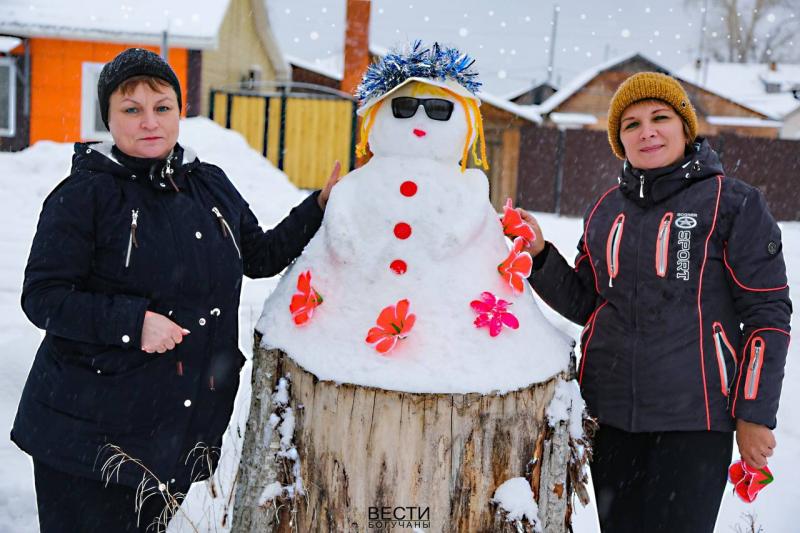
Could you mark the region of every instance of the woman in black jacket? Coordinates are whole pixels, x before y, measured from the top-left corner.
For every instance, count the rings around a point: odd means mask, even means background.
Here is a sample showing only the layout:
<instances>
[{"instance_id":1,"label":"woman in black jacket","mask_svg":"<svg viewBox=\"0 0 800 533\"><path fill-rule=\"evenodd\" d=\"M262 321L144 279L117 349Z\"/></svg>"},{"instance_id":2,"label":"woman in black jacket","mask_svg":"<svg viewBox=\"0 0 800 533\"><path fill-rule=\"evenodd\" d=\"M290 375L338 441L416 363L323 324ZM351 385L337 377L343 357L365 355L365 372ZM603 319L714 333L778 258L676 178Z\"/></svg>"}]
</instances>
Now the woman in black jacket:
<instances>
[{"instance_id":1,"label":"woman in black jacket","mask_svg":"<svg viewBox=\"0 0 800 533\"><path fill-rule=\"evenodd\" d=\"M177 144L181 104L180 83L171 68L157 54L141 49L127 49L104 67L97 84L100 107L115 144L76 144L71 173L45 200L25 272L21 306L31 321L46 332L26 382L12 432L14 442L33 457L41 532L105 532L142 531L174 511L192 482L210 477L218 460L222 435L230 419L244 357L238 347L238 307L243 275L254 278L276 275L298 256L319 227L330 190L337 178L336 170L324 190L312 194L273 229L264 233L250 208L221 169L200 161L189 149Z\"/></svg>"},{"instance_id":2,"label":"woman in black jacket","mask_svg":"<svg viewBox=\"0 0 800 533\"><path fill-rule=\"evenodd\" d=\"M639 73L628 78L618 89L609 106L608 129L611 148L624 163L618 184L606 192L587 210L574 269L544 237L534 217L523 214L538 235L530 250L535 262L530 284L550 306L567 318L583 326L578 377L590 412L600 423L591 467L601 528L609 532L712 532L726 480L735 431L740 454L752 466L763 467L776 446L773 435L789 338L791 308L779 229L758 189L724 174L718 156L704 139L696 138L697 118L683 87L675 80L661 73Z\"/></svg>"}]
</instances>

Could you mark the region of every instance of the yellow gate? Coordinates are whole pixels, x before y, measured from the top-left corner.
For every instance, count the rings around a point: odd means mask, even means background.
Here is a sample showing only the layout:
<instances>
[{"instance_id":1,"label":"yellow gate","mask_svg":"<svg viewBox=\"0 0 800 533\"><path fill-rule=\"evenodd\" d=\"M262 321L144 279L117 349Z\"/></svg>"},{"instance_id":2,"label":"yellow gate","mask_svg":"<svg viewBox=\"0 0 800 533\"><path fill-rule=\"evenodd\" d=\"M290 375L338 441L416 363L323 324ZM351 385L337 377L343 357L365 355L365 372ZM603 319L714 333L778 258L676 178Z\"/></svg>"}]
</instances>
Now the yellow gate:
<instances>
[{"instance_id":1,"label":"yellow gate","mask_svg":"<svg viewBox=\"0 0 800 533\"><path fill-rule=\"evenodd\" d=\"M355 165L355 151L357 124L356 103L352 100L330 95L302 93L294 94L273 94L241 93L212 89L210 103L210 118L222 126L240 132L252 148L259 151L277 167L286 173L292 183L301 188L310 189L321 188L325 183L336 160L341 162L343 169L353 169Z\"/></svg>"}]
</instances>

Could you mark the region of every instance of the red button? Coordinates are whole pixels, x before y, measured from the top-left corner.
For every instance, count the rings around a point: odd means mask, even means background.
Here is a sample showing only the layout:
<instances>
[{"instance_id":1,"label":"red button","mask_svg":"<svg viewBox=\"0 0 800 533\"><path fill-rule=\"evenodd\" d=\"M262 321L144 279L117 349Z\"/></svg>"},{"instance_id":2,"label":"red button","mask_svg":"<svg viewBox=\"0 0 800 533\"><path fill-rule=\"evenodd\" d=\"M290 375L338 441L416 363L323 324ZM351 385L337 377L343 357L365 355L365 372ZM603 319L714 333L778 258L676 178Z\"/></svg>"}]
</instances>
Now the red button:
<instances>
[{"instance_id":1,"label":"red button","mask_svg":"<svg viewBox=\"0 0 800 533\"><path fill-rule=\"evenodd\" d=\"M410 225L403 222L399 222L394 228L394 232L395 236L399 239L406 239L410 236L412 231Z\"/></svg>"},{"instance_id":2,"label":"red button","mask_svg":"<svg viewBox=\"0 0 800 533\"><path fill-rule=\"evenodd\" d=\"M401 194L407 197L414 196L417 192L418 186L412 181L406 181L401 184L400 189Z\"/></svg>"},{"instance_id":3,"label":"red button","mask_svg":"<svg viewBox=\"0 0 800 533\"><path fill-rule=\"evenodd\" d=\"M398 259L393 261L392 261L389 268L397 274L400 275L404 274L407 270L407 265L405 261Z\"/></svg>"}]
</instances>

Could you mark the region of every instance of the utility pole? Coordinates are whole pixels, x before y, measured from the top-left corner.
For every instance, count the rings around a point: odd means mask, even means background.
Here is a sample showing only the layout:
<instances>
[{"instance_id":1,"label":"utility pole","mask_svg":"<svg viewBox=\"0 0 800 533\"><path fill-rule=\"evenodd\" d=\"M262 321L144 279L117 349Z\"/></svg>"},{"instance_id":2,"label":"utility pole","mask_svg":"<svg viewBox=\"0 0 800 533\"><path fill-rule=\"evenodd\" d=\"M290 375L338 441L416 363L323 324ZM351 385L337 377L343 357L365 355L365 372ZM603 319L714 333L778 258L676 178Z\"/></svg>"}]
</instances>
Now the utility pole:
<instances>
[{"instance_id":1,"label":"utility pole","mask_svg":"<svg viewBox=\"0 0 800 533\"><path fill-rule=\"evenodd\" d=\"M552 79L554 71L554 56L556 45L556 39L558 19L558 12L561 10L557 4L553 8L553 19L551 23L551 31L548 68L547 79L547 83L552 85Z\"/></svg>"},{"instance_id":2,"label":"utility pole","mask_svg":"<svg viewBox=\"0 0 800 533\"><path fill-rule=\"evenodd\" d=\"M701 85L705 85L706 81L705 77L707 76L707 61L705 57L705 44L706 24L708 12L708 6L709 2L708 0L704 0L704 4L700 28L700 39L698 57L695 64L696 74L695 82ZM701 71L705 72L704 78L701 83Z\"/></svg>"}]
</instances>

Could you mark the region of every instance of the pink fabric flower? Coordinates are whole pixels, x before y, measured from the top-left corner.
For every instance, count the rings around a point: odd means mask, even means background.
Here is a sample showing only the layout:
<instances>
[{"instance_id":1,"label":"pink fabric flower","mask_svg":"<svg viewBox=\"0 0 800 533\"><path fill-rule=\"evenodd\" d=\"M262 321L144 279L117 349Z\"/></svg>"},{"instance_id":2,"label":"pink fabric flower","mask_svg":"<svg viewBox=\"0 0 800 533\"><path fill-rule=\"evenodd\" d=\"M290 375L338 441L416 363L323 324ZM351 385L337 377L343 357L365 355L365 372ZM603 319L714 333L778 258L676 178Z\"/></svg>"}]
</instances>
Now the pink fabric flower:
<instances>
[{"instance_id":1,"label":"pink fabric flower","mask_svg":"<svg viewBox=\"0 0 800 533\"><path fill-rule=\"evenodd\" d=\"M490 335L494 338L501 333L503 326L513 329L518 329L519 325L518 319L511 313L507 310L511 303L501 299L497 300L491 292L483 292L479 300L474 300L469 304L478 315L474 322L475 327L488 327Z\"/></svg>"},{"instance_id":2,"label":"pink fabric flower","mask_svg":"<svg viewBox=\"0 0 800 533\"><path fill-rule=\"evenodd\" d=\"M749 466L742 458L732 464L729 468L729 482L734 485L734 491L741 499L747 503L751 503L755 500L757 493L774 480L774 478L768 466L759 469Z\"/></svg>"}]
</instances>

